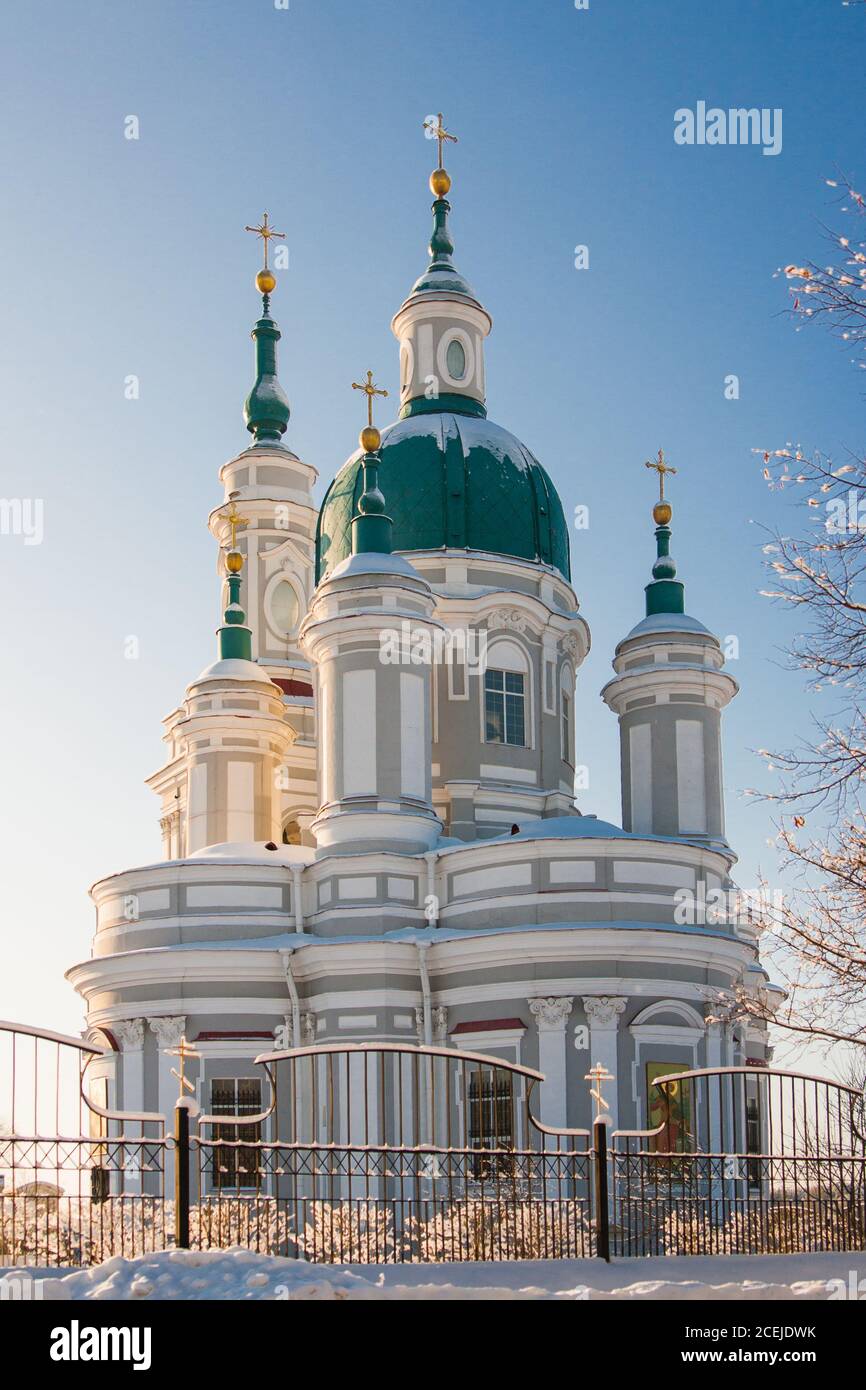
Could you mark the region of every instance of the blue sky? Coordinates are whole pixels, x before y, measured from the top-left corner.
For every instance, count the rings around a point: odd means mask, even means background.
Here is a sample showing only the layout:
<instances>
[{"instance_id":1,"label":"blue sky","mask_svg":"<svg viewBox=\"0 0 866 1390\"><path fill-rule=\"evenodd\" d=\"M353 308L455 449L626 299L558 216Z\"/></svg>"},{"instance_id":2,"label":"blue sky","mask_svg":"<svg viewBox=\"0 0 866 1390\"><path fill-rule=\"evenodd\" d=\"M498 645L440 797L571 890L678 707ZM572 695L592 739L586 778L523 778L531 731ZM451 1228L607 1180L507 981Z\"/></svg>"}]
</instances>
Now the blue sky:
<instances>
[{"instance_id":1,"label":"blue sky","mask_svg":"<svg viewBox=\"0 0 866 1390\"><path fill-rule=\"evenodd\" d=\"M619 819L616 721L598 699L615 643L640 616L652 557L652 480L641 465L662 444L674 465L674 547L691 612L721 634L739 637L741 695L725 716L729 835L741 855L743 884L775 868L767 806L748 806L740 792L766 779L751 749L806 733L814 698L779 667L789 619L760 596L762 526L786 523L783 500L767 491L752 449L793 440L838 456L861 445L862 384L845 351L820 332L794 333L778 265L824 255L822 221L840 222L824 180L838 167L863 179L861 76L866 14L835 0L729 0L715 7L688 0L591 0L588 12L565 0L465 4L454 0L291 0L287 11L266 0L154 1L8 10L1 21L2 89L0 419L1 495L44 499L44 543L0 535L5 611L2 1015L75 1031L81 1011L61 972L88 953L93 914L85 890L97 876L159 855L158 804L142 780L161 763L160 721L212 653L219 592L206 514L220 499L217 468L245 443L240 407L250 383L257 250L242 228L267 206L291 249L273 304L282 329L281 376L294 410L287 440L327 481L355 444L359 405L348 384L368 367L396 394L398 356L388 321L426 261L431 148L420 130L426 113L442 109L461 142L450 154L456 260L495 317L487 358L490 414L531 446L559 487L567 513L588 504L590 529L573 533L573 579L594 640L577 689L578 753L591 769L582 808ZM698 102L783 109L783 152L768 158L756 147L679 147L673 142L674 110ZM726 374L740 376L740 400L724 399ZM574 270L575 245L590 247L590 269ZM124 117L139 117L140 140L124 140ZM124 399L126 375L140 377L140 399ZM124 659L127 636L140 639L139 660Z\"/></svg>"}]
</instances>

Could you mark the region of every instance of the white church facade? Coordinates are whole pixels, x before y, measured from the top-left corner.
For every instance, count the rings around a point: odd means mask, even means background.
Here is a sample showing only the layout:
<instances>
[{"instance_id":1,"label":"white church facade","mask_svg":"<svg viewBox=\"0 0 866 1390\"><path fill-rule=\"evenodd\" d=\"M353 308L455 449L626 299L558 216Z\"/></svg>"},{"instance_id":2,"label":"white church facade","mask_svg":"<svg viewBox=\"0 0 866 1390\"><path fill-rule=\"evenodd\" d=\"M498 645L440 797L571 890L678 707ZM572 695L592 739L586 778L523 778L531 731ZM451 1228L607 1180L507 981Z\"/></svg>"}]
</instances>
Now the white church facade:
<instances>
[{"instance_id":1,"label":"white church facade","mask_svg":"<svg viewBox=\"0 0 866 1390\"><path fill-rule=\"evenodd\" d=\"M453 263L448 176L440 166L431 177L434 222L430 263L392 320L401 363L399 418L380 432L371 425L316 507L317 471L286 444L289 407L277 376L278 328L269 309L275 277L267 268L257 277L264 308L255 326L256 380L244 410L252 443L220 469L223 496L209 518L225 573L218 659L194 679L164 724L165 762L148 782L160 800L161 856L96 882L93 952L67 972L85 1003L87 1031L111 1049L94 1067L115 1109L172 1113L178 1089L166 1050L185 1036L196 1054L187 1067L203 1110L256 1110L262 1102L257 1055L278 1048L353 1042L423 1043L489 1054L544 1072L535 1105L549 1126L587 1126L591 1117L585 1075L598 1062L617 1079L609 1094L614 1129L646 1126L652 1077L679 1069L766 1062L766 1031L731 1005L742 992L772 994L749 920L704 908L731 892L735 856L725 837L721 712L738 690L716 637L688 613L670 550L670 506L662 495L654 510L657 550L643 616L615 648L613 676L601 693L621 733L622 827L599 820L575 802L575 684L591 639L570 576L568 524L552 481L527 447L486 415L484 352L492 318Z\"/></svg>"}]
</instances>

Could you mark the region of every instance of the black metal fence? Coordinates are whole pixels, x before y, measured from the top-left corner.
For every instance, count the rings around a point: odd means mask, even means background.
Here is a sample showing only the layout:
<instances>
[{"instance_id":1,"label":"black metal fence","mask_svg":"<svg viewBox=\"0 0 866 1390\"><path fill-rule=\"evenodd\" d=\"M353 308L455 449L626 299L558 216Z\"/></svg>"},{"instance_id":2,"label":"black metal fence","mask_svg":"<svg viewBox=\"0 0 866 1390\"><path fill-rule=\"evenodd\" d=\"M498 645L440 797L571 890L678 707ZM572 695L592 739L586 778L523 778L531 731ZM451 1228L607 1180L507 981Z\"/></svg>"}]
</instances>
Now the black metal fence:
<instances>
[{"instance_id":1,"label":"black metal fence","mask_svg":"<svg viewBox=\"0 0 866 1390\"><path fill-rule=\"evenodd\" d=\"M652 1132L621 1132L613 1137L611 1153L611 1251L619 1255L776 1253L806 1251L852 1251L866 1249L866 1134L863 1092L824 1079L761 1068L739 1067L692 1071L658 1079L660 1123Z\"/></svg>"},{"instance_id":2,"label":"black metal fence","mask_svg":"<svg viewBox=\"0 0 866 1390\"><path fill-rule=\"evenodd\" d=\"M751 1253L866 1249L866 1153L863 1094L831 1081L754 1067L685 1072L658 1078L647 1103L653 1127L610 1134L603 1119L589 1129L554 1129L535 1118L533 1103L544 1077L533 1070L487 1056L434 1047L334 1044L267 1053L257 1059L262 1081L213 1097L212 1114L199 1114L194 1099L178 1101L173 1136L166 1136L162 1115L111 1110L99 1061L107 1048L17 1025L0 1024L0 1265L83 1265L177 1245L211 1249L235 1245L322 1262L496 1260L631 1255ZM167 1199L166 1173L173 1177L174 1201Z\"/></svg>"},{"instance_id":3,"label":"black metal fence","mask_svg":"<svg viewBox=\"0 0 866 1390\"><path fill-rule=\"evenodd\" d=\"M435 1047L412 1048L396 1044L310 1047L258 1058L269 1077L270 1104L257 1116L201 1116L193 1147L197 1170L199 1242L218 1246L239 1241L272 1251L327 1262L388 1262L573 1257L591 1255L591 1154L586 1131L574 1143L559 1135L545 1147L530 1119L528 1089L543 1079L538 1072L484 1056Z\"/></svg>"},{"instance_id":4,"label":"black metal fence","mask_svg":"<svg viewBox=\"0 0 866 1390\"><path fill-rule=\"evenodd\" d=\"M0 1265L76 1266L97 1263L115 1254L130 1255L163 1248L173 1228L165 1203L165 1157L167 1144L162 1115L119 1114L102 1103L90 1067L107 1050L77 1039L16 1024L0 1023Z\"/></svg>"}]
</instances>

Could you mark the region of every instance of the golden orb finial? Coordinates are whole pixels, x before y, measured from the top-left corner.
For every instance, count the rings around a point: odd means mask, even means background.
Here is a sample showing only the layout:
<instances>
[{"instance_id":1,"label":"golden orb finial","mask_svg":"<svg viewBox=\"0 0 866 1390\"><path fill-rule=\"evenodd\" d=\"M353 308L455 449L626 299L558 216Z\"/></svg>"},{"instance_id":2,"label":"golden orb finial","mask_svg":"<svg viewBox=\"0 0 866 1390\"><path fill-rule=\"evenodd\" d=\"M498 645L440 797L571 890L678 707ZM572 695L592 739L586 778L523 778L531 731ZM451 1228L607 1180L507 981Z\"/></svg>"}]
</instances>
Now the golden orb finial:
<instances>
[{"instance_id":1,"label":"golden orb finial","mask_svg":"<svg viewBox=\"0 0 866 1390\"><path fill-rule=\"evenodd\" d=\"M276 286L276 278L270 268L264 268L257 273L255 282L258 290L261 294L271 294Z\"/></svg>"},{"instance_id":2,"label":"golden orb finial","mask_svg":"<svg viewBox=\"0 0 866 1390\"><path fill-rule=\"evenodd\" d=\"M235 548L227 552L225 561L226 571L230 574L239 574L242 570L244 561L242 553Z\"/></svg>"},{"instance_id":3,"label":"golden orb finial","mask_svg":"<svg viewBox=\"0 0 866 1390\"><path fill-rule=\"evenodd\" d=\"M670 522L672 515L672 509L670 505L667 501L659 501L654 506L652 515L657 526L665 526Z\"/></svg>"},{"instance_id":4,"label":"golden orb finial","mask_svg":"<svg viewBox=\"0 0 866 1390\"><path fill-rule=\"evenodd\" d=\"M361 448L367 453L374 453L379 449L381 442L381 435L379 430L375 426L369 425L364 427L360 433L359 440Z\"/></svg>"},{"instance_id":5,"label":"golden orb finial","mask_svg":"<svg viewBox=\"0 0 866 1390\"><path fill-rule=\"evenodd\" d=\"M445 169L441 167L434 170L430 175L429 184L431 191L437 198L446 196L451 188L451 178Z\"/></svg>"}]
</instances>

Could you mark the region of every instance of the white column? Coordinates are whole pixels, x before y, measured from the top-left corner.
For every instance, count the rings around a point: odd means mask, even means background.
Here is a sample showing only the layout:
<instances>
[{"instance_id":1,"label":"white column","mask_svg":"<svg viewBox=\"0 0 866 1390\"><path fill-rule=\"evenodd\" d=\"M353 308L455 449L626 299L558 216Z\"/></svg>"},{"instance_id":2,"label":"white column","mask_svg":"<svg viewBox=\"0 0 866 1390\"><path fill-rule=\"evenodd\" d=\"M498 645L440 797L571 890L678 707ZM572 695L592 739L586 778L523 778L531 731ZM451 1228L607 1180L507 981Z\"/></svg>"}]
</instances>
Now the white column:
<instances>
[{"instance_id":1,"label":"white column","mask_svg":"<svg viewBox=\"0 0 866 1390\"><path fill-rule=\"evenodd\" d=\"M591 1067L601 1063L616 1079L615 1085L602 1086L602 1093L609 1102L608 1120L609 1132L613 1133L618 1127L618 1104L619 1088L617 1044L619 1021L627 1005L627 997L603 996L590 996L582 999L590 1029L590 1053Z\"/></svg>"},{"instance_id":2,"label":"white column","mask_svg":"<svg viewBox=\"0 0 866 1390\"><path fill-rule=\"evenodd\" d=\"M560 1128L566 1126L567 1108L566 1069L566 1025L574 1003L573 997L549 997L528 999L529 1008L535 1019L539 1037L539 1069L545 1076L540 1095L540 1119L545 1124Z\"/></svg>"},{"instance_id":3,"label":"white column","mask_svg":"<svg viewBox=\"0 0 866 1390\"><path fill-rule=\"evenodd\" d=\"M144 1021L141 1017L112 1023L111 1030L121 1048L122 1062L122 1104L118 1097L114 1107L127 1113L144 1111ZM139 1191L141 1186L141 1149L134 1143L124 1153L124 1191ZM143 1126L131 1121L121 1123L122 1132L128 1140L133 1141L143 1138Z\"/></svg>"},{"instance_id":4,"label":"white column","mask_svg":"<svg viewBox=\"0 0 866 1390\"><path fill-rule=\"evenodd\" d=\"M159 1049L158 1072L158 1101L157 1108L165 1118L165 1132L167 1136L174 1132L174 1111L179 1092L177 1079L171 1075L176 1060L166 1054L166 1049L177 1047L185 1035L187 1024L187 1016L163 1016L149 1019L149 1025L157 1040ZM165 1173L166 1195L173 1196L174 1172L174 1152L169 1149L165 1155Z\"/></svg>"}]
</instances>

